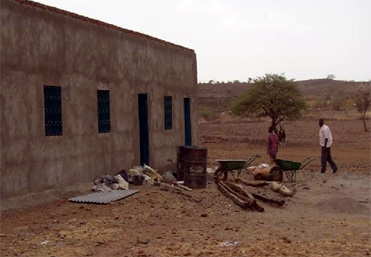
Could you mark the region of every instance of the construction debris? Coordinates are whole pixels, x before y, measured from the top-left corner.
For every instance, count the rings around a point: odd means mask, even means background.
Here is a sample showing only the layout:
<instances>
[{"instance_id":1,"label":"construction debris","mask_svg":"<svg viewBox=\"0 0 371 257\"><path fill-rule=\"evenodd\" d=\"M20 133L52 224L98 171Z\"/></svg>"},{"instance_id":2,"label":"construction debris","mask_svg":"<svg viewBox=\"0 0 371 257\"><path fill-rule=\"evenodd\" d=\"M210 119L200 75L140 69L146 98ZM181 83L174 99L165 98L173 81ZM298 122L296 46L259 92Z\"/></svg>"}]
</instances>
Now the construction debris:
<instances>
[{"instance_id":1,"label":"construction debris","mask_svg":"<svg viewBox=\"0 0 371 257\"><path fill-rule=\"evenodd\" d=\"M201 200L199 199L194 198L192 195L188 194L183 190L187 190L187 191L192 190L186 187L178 185L179 184L174 184L172 185L160 182L155 183L155 185L159 186L161 190L163 190L178 194L185 196L196 202L201 202Z\"/></svg>"},{"instance_id":2,"label":"construction debris","mask_svg":"<svg viewBox=\"0 0 371 257\"><path fill-rule=\"evenodd\" d=\"M134 194L138 192L140 190L115 190L113 191L104 193L98 192L93 193L76 197L68 199L72 202L85 203L107 204L110 203L110 202L125 198Z\"/></svg>"},{"instance_id":3,"label":"construction debris","mask_svg":"<svg viewBox=\"0 0 371 257\"><path fill-rule=\"evenodd\" d=\"M147 175L153 179L154 180L159 182L164 180L163 179L161 175L155 170L149 166L144 164L143 168L143 173Z\"/></svg>"},{"instance_id":4,"label":"construction debris","mask_svg":"<svg viewBox=\"0 0 371 257\"><path fill-rule=\"evenodd\" d=\"M119 185L119 180L116 178L110 175L103 175L103 176L95 178L94 181L94 186L92 187L92 191L99 192L110 192L110 191L118 189Z\"/></svg>"}]
</instances>

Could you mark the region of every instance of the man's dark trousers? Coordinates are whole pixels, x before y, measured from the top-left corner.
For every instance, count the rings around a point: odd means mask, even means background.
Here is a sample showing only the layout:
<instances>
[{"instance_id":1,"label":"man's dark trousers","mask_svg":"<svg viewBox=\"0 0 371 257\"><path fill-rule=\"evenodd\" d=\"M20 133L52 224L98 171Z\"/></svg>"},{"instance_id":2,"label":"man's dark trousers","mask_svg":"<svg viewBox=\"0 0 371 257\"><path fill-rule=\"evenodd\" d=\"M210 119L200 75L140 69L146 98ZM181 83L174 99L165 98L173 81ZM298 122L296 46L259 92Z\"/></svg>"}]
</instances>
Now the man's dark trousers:
<instances>
[{"instance_id":1,"label":"man's dark trousers","mask_svg":"<svg viewBox=\"0 0 371 257\"><path fill-rule=\"evenodd\" d=\"M321 156L321 167L322 165L321 171L323 174L326 170L326 166L327 162L329 162L333 171L336 172L337 170L337 166L335 162L333 160L331 156L331 152L330 148L322 147Z\"/></svg>"}]
</instances>

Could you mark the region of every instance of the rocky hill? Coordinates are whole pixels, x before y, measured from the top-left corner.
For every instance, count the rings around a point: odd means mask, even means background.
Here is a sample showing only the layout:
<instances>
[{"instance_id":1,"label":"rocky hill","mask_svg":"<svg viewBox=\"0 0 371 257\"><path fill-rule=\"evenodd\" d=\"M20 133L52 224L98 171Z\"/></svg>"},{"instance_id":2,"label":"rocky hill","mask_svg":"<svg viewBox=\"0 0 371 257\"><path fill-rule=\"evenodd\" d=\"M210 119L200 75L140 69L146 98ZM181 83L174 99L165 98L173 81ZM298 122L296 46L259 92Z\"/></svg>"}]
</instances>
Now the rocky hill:
<instances>
[{"instance_id":1,"label":"rocky hill","mask_svg":"<svg viewBox=\"0 0 371 257\"><path fill-rule=\"evenodd\" d=\"M246 82L237 82L232 83L219 83L215 84L205 83L200 83L198 86L197 102L199 106L208 107L217 112L222 112L228 110L233 99L237 98L240 94L248 89L251 84ZM314 79L310 80L296 81L295 82L303 94L306 99L317 98L324 98L327 96L332 96L339 95L350 96L359 85L363 84L371 86L371 82L358 82L350 81L352 82L345 81L326 79Z\"/></svg>"}]
</instances>

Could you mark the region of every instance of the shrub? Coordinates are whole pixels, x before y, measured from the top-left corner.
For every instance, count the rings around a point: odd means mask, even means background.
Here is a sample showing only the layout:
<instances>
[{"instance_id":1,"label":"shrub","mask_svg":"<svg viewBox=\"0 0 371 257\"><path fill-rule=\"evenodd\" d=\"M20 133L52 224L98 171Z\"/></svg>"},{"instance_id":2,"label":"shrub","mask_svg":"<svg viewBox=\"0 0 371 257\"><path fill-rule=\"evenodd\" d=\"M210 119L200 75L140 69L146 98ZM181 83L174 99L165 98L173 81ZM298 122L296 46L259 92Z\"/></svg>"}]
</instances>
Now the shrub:
<instances>
[{"instance_id":1,"label":"shrub","mask_svg":"<svg viewBox=\"0 0 371 257\"><path fill-rule=\"evenodd\" d=\"M211 120L217 118L218 116L218 115L215 111L208 107L200 107L198 111L199 118L200 117L201 117L207 120Z\"/></svg>"}]
</instances>

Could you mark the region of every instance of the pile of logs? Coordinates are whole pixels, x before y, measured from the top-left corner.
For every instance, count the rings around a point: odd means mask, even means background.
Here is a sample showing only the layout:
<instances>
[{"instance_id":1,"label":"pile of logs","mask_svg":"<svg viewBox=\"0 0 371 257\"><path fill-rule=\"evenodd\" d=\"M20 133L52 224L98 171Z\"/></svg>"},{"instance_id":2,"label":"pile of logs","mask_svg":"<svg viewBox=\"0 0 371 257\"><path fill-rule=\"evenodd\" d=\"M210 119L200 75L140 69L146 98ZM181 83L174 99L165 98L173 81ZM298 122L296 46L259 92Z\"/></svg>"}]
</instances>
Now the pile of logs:
<instances>
[{"instance_id":1,"label":"pile of logs","mask_svg":"<svg viewBox=\"0 0 371 257\"><path fill-rule=\"evenodd\" d=\"M263 201L277 206L282 206L285 202L284 200L276 198L268 197L264 195L256 193L249 193L249 187L264 187L269 185L269 183L264 181L260 182L252 181L250 182L238 179L234 182L226 181L219 181L221 180L216 181L218 189L227 197L243 208L255 209L260 212L264 212L264 208L258 204L257 200Z\"/></svg>"}]
</instances>

